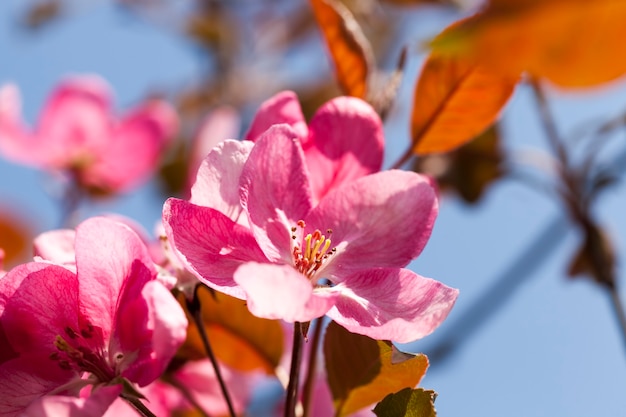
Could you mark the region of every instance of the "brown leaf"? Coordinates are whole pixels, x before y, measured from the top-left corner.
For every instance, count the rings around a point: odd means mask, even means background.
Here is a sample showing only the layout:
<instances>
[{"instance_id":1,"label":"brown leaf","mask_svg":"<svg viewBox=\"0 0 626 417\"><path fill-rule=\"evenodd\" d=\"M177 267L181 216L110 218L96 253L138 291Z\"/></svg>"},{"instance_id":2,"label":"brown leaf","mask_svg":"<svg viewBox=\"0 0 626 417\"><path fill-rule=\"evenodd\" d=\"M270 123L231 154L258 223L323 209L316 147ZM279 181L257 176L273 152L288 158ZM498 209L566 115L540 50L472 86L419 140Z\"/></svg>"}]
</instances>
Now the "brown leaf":
<instances>
[{"instance_id":1,"label":"brown leaf","mask_svg":"<svg viewBox=\"0 0 626 417\"><path fill-rule=\"evenodd\" d=\"M334 64L338 81L345 94L361 98L366 98L369 70L374 67L374 60L370 45L354 17L344 5L335 0L310 0L315 17L325 39Z\"/></svg>"},{"instance_id":2,"label":"brown leaf","mask_svg":"<svg viewBox=\"0 0 626 417\"><path fill-rule=\"evenodd\" d=\"M476 61L502 74L514 75L526 70L536 77L544 77L559 85L566 87L581 87L592 86L610 81L626 73L626 56L623 52L623 41L626 37L626 2L618 0L492 0L483 11L439 35L432 43L434 49L440 52L461 55Z\"/></svg>"},{"instance_id":3,"label":"brown leaf","mask_svg":"<svg viewBox=\"0 0 626 417\"><path fill-rule=\"evenodd\" d=\"M425 154L451 151L478 135L493 123L513 92L517 81L517 77L504 77L494 73L485 67L473 64L465 59L434 54L430 55L424 65L415 90L411 127L413 147L416 154Z\"/></svg>"},{"instance_id":4,"label":"brown leaf","mask_svg":"<svg viewBox=\"0 0 626 417\"><path fill-rule=\"evenodd\" d=\"M369 405L380 401L388 394L407 387L411 388L417 385L425 373L428 366L428 358L423 354L416 355L404 354L400 352L388 342L374 340L368 337L351 333L332 321L327 328L324 344L324 352L329 382L338 416L347 416Z\"/></svg>"}]
</instances>

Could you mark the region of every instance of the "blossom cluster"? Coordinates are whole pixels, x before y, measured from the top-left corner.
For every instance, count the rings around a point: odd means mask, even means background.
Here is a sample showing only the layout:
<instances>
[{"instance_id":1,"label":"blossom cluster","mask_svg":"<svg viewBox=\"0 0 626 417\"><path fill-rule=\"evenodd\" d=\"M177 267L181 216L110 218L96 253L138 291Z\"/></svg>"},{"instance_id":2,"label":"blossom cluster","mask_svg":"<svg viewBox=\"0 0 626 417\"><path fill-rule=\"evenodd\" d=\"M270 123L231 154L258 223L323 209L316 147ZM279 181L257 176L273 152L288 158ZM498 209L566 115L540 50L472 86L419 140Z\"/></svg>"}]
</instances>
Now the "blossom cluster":
<instances>
[{"instance_id":1,"label":"blossom cluster","mask_svg":"<svg viewBox=\"0 0 626 417\"><path fill-rule=\"evenodd\" d=\"M338 97L324 104L307 124L294 92L281 92L263 103L242 139L204 128L201 139L212 144L196 146L202 154L194 166L187 198L169 198L164 204L160 239L155 243L128 220L110 216L88 218L75 227L45 232L34 240L34 260L0 272L0 416L125 415L168 415L196 407L208 415L243 413L259 377L185 354L190 338L199 286L244 301L252 316L296 324L295 331L306 335L309 323L327 317L350 332L378 340L408 342L427 336L448 316L459 291L405 268L424 250L439 210L436 186L430 177L402 170L382 170L384 136L381 120L369 104L357 98ZM112 195L132 189L150 176L178 127L176 112L159 99L147 102L119 120L111 114L109 88L102 79L91 76L68 79L52 94L35 129L26 128L21 119L17 87L8 85L0 90L0 152L9 159L65 175L75 189ZM224 403L218 382L230 388L232 399ZM307 354L316 356L318 348L310 347ZM329 409L318 411L319 415L333 414ZM296 343L286 350L299 350Z\"/></svg>"}]
</instances>

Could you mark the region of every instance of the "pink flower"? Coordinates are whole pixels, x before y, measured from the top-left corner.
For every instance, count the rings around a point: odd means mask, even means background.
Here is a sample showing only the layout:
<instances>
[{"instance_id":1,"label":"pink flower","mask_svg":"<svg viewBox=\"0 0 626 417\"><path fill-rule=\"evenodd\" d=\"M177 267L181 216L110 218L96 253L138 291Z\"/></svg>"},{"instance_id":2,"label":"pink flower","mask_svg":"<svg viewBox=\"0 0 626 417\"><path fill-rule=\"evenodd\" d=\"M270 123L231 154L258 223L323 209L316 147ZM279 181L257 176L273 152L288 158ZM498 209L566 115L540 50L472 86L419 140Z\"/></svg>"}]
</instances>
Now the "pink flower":
<instances>
[{"instance_id":1,"label":"pink flower","mask_svg":"<svg viewBox=\"0 0 626 417\"><path fill-rule=\"evenodd\" d=\"M207 157L207 164L215 167L212 175L200 173L190 202L170 198L164 206L164 222L169 240L200 279L213 288L246 300L251 312L260 317L305 322L325 314L349 330L375 338L409 342L431 333L446 317L455 302L458 291L403 268L422 251L430 235L438 209L436 193L429 179L415 173L396 170L355 176L348 182L328 175L324 168L338 175L342 172L354 173L367 171L360 162L369 158L356 155L348 158L343 153L369 153L368 146L343 146L341 152L332 149L336 135L329 132L330 144L325 143L323 137L317 137L319 149L329 149L323 155L337 156L321 163L319 159L306 160L301 136L287 125L277 125L264 132L253 147L245 143L225 142ZM344 142L356 141L347 131Z\"/></svg>"},{"instance_id":2,"label":"pink flower","mask_svg":"<svg viewBox=\"0 0 626 417\"><path fill-rule=\"evenodd\" d=\"M314 201L319 201L326 193L342 184L371 173L379 171L382 165L384 141L382 123L376 112L364 101L351 97L338 97L324 104L312 118L308 127L301 110L295 92L285 91L274 96L262 104L253 121L245 139L254 141L273 125L285 123L290 125L301 143L306 164L312 174L309 178Z\"/></svg>"},{"instance_id":3,"label":"pink flower","mask_svg":"<svg viewBox=\"0 0 626 417\"><path fill-rule=\"evenodd\" d=\"M187 191L189 190L195 180L196 174L202 162L208 153L223 140L239 138L240 127L241 123L239 115L234 108L226 106L221 106L210 112L204 119L193 141L187 175L188 181Z\"/></svg>"},{"instance_id":4,"label":"pink flower","mask_svg":"<svg viewBox=\"0 0 626 417\"><path fill-rule=\"evenodd\" d=\"M177 128L177 117L173 109L163 101L151 100L133 110L121 120L116 120L110 113L111 92L105 81L95 76L83 76L69 79L61 83L52 94L42 112L37 127L32 131L22 124L19 93L15 85L7 85L0 89L0 152L12 160L47 170L58 170L71 174L75 181L85 188L108 192L126 191L145 179L155 167L161 154Z\"/></svg>"},{"instance_id":5,"label":"pink flower","mask_svg":"<svg viewBox=\"0 0 626 417\"><path fill-rule=\"evenodd\" d=\"M0 416L15 416L29 406L55 409L106 409L128 382L145 386L160 376L186 336L187 321L182 310L170 292L156 280L156 271L145 246L136 234L126 226L105 218L92 218L78 226L74 238L75 264L58 265L50 261L32 262L15 267L0 280ZM54 395L76 395L87 385L94 385L94 394L88 400L59 398ZM67 242L70 234L64 233L61 240ZM63 250L55 254L66 260Z\"/></svg>"}]
</instances>

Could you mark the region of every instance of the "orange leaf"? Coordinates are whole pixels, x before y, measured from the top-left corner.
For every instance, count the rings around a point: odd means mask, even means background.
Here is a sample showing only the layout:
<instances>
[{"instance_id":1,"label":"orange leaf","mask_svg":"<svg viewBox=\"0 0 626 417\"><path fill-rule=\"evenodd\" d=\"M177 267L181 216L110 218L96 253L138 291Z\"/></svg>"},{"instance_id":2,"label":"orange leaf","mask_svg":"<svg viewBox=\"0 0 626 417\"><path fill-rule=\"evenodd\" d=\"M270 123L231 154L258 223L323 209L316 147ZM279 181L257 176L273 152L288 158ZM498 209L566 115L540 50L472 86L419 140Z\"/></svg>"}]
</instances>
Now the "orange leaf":
<instances>
[{"instance_id":1,"label":"orange leaf","mask_svg":"<svg viewBox=\"0 0 626 417\"><path fill-rule=\"evenodd\" d=\"M249 371L261 368L269 374L273 373L283 355L283 331L279 321L262 319L252 315L247 308L244 301L216 292L212 295L209 290L203 287L197 291L202 309L202 316L211 346L217 358L228 366L241 371ZM186 341L179 351L178 356L187 359L198 359L206 357L202 342L197 328L190 317L190 322ZM184 301L181 293L179 300L184 307Z\"/></svg>"},{"instance_id":2,"label":"orange leaf","mask_svg":"<svg viewBox=\"0 0 626 417\"><path fill-rule=\"evenodd\" d=\"M342 89L346 94L365 99L367 92L368 73L374 61L371 47L354 17L344 5L335 0L310 0L315 17L326 41L335 66L338 81Z\"/></svg>"},{"instance_id":3,"label":"orange leaf","mask_svg":"<svg viewBox=\"0 0 626 417\"><path fill-rule=\"evenodd\" d=\"M432 44L436 51L464 55L502 74L515 74L526 70L534 76L547 78L556 84L566 87L581 87L592 86L610 81L626 73L626 56L623 52L623 42L626 36L626 4L623 0L492 0L485 10L439 35Z\"/></svg>"},{"instance_id":4,"label":"orange leaf","mask_svg":"<svg viewBox=\"0 0 626 417\"><path fill-rule=\"evenodd\" d=\"M30 249L30 243L32 239L32 233L26 225L24 221L9 210L3 208L0 212L0 248L4 251L5 257L4 262L6 266L15 265L21 261L25 261L28 256L27 249ZM4 269L1 261L0 263L0 270Z\"/></svg>"},{"instance_id":5,"label":"orange leaf","mask_svg":"<svg viewBox=\"0 0 626 417\"><path fill-rule=\"evenodd\" d=\"M414 153L425 154L451 151L475 137L492 124L513 92L518 78L504 77L494 73L483 66L475 65L464 59L434 54L431 54L424 65L415 91L411 128Z\"/></svg>"},{"instance_id":6,"label":"orange leaf","mask_svg":"<svg viewBox=\"0 0 626 417\"><path fill-rule=\"evenodd\" d=\"M388 342L382 341L377 341L365 336L351 333L332 321L327 328L324 343L324 355L328 377L328 382L332 393L336 410L335 416L341 417L349 415L367 406L382 400L386 395L407 387L413 387L417 385L425 374L429 364L426 356L422 354L414 355L401 352Z\"/></svg>"}]
</instances>

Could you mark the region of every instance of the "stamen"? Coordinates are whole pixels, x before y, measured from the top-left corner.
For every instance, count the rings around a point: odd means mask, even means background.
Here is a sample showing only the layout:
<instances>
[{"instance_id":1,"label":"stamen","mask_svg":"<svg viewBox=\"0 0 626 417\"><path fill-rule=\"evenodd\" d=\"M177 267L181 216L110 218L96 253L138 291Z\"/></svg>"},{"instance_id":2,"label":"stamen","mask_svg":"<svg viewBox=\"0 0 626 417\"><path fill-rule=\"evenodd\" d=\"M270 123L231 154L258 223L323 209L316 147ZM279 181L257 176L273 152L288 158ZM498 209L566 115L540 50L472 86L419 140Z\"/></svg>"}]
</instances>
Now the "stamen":
<instances>
[{"instance_id":1,"label":"stamen","mask_svg":"<svg viewBox=\"0 0 626 417\"><path fill-rule=\"evenodd\" d=\"M325 260L329 258L332 254L336 252L336 248L331 248L332 242L330 238L333 230L327 229L325 235L318 229L302 237L301 245L297 241L297 226L291 228L292 234L292 239L296 241L293 250L294 268L311 280L315 274L322 266ZM304 221L300 220L296 225L303 229L305 225Z\"/></svg>"}]
</instances>

